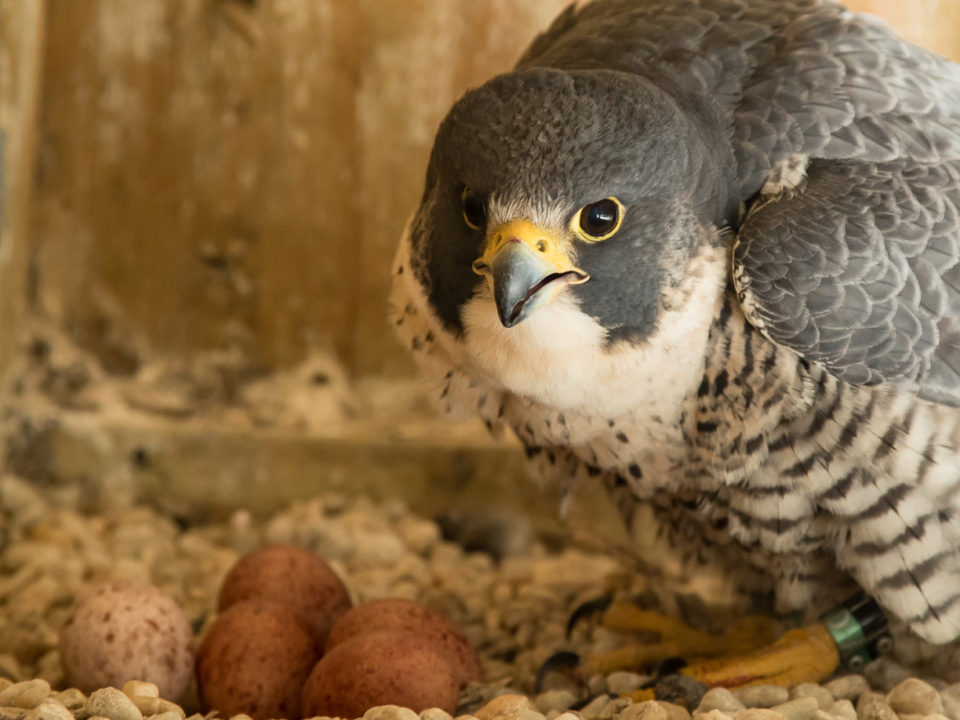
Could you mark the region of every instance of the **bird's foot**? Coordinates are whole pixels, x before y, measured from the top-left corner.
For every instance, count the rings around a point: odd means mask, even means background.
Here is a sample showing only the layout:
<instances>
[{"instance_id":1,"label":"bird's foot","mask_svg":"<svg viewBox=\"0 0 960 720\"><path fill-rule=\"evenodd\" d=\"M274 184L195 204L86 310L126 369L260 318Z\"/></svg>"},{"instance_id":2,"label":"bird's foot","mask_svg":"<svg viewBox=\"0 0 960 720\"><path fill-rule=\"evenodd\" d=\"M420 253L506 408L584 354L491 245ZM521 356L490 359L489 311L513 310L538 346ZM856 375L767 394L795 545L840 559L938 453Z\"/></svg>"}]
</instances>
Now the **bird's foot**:
<instances>
[{"instance_id":1,"label":"bird's foot","mask_svg":"<svg viewBox=\"0 0 960 720\"><path fill-rule=\"evenodd\" d=\"M677 620L652 611L644 610L628 602L619 601L610 605L601 616L601 624L608 629L624 632L639 632L650 638L651 642L636 642L611 652L590 656L583 661L579 671L584 675L605 674L622 669L652 668L668 658L711 658L729 654L743 654L767 645L775 639L775 624L771 619L761 616L750 616L730 626L724 633L716 635L697 629Z\"/></svg>"},{"instance_id":2,"label":"bird's foot","mask_svg":"<svg viewBox=\"0 0 960 720\"><path fill-rule=\"evenodd\" d=\"M560 653L544 665L540 675L560 667L575 668L581 678L625 669L638 670L659 668L662 673L672 664L675 671L711 687L738 687L761 684L789 686L806 682L820 682L833 674L842 662L851 670L859 670L867 660L889 647L885 618L875 602L860 594L828 613L820 623L788 631L777 639L775 622L769 617L750 616L732 625L721 635L710 634L658 613L645 610L625 601L608 604L601 617L601 624L611 630L640 632L653 640L631 644L612 652L591 656L582 660L574 653ZM632 694L634 700L650 699L653 691L647 687ZM583 613L575 612L571 625Z\"/></svg>"},{"instance_id":3,"label":"bird's foot","mask_svg":"<svg viewBox=\"0 0 960 720\"><path fill-rule=\"evenodd\" d=\"M809 682L820 682L833 674L838 667L841 659L834 638L823 624L818 624L789 631L773 643L745 654L700 661L681 669L680 673L698 680L710 687L739 687L761 684L788 686Z\"/></svg>"}]
</instances>

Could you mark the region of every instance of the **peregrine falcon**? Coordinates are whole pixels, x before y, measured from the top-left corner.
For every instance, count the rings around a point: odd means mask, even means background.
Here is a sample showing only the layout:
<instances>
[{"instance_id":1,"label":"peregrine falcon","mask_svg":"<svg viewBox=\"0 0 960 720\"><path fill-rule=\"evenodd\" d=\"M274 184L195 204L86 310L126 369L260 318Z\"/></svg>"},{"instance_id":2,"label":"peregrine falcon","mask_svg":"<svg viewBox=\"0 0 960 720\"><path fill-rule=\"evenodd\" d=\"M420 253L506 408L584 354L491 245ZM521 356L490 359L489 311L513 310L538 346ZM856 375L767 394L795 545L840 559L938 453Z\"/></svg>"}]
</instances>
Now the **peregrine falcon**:
<instances>
[{"instance_id":1,"label":"peregrine falcon","mask_svg":"<svg viewBox=\"0 0 960 720\"><path fill-rule=\"evenodd\" d=\"M393 269L392 321L430 379L436 398L446 411L476 413L490 425L511 428L546 475L563 485L588 481L605 486L628 517L641 502L651 505L666 524L677 547L693 553L712 547L772 594L782 613L820 606L830 594L860 589L878 602L891 620L930 644L948 643L960 636L960 66L902 40L878 20L820 0L598 0L568 7L528 48L514 69L464 94L439 126L420 203L404 231Z\"/></svg>"}]
</instances>

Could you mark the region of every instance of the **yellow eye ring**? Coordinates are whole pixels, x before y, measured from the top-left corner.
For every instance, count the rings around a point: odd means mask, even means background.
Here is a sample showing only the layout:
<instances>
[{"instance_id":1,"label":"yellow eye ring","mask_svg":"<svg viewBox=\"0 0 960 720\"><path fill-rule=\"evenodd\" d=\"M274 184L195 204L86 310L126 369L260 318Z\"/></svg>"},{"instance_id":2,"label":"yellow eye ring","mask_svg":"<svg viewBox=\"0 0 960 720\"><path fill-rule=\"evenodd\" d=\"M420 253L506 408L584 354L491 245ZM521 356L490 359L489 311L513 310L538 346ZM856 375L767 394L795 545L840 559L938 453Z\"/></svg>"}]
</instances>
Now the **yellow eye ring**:
<instances>
[{"instance_id":1,"label":"yellow eye ring","mask_svg":"<svg viewBox=\"0 0 960 720\"><path fill-rule=\"evenodd\" d=\"M580 239L586 242L593 243L600 242L613 236L619 231L625 214L625 206L615 197L609 197L586 205L573 216L570 226L573 233Z\"/></svg>"}]
</instances>

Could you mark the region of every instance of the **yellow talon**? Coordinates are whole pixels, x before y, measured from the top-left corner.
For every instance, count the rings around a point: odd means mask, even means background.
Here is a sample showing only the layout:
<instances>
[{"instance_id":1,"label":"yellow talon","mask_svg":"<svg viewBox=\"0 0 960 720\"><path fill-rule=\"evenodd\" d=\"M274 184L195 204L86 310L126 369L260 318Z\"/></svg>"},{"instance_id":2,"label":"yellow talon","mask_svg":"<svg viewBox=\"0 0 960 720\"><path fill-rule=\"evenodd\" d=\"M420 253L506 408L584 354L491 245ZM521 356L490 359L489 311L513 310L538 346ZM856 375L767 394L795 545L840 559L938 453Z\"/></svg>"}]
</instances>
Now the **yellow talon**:
<instances>
[{"instance_id":1,"label":"yellow talon","mask_svg":"<svg viewBox=\"0 0 960 720\"><path fill-rule=\"evenodd\" d=\"M818 624L804 628L789 631L778 640L769 646L741 656L704 661L680 670L682 674L692 677L709 686L739 687L761 684L790 686L804 682L820 682L834 673L841 661L834 639L823 625Z\"/></svg>"},{"instance_id":2,"label":"yellow talon","mask_svg":"<svg viewBox=\"0 0 960 720\"><path fill-rule=\"evenodd\" d=\"M721 635L714 635L691 627L681 622L654 612L643 610L628 602L616 602L605 611L601 621L604 627L612 630L641 632L656 635L657 640L631 644L614 651L590 657L584 661L581 671L584 675L603 674L626 668L634 669L650 667L669 657L710 658L730 654L739 655L766 646L776 638L774 622L770 619L760 616L751 616L731 626Z\"/></svg>"}]
</instances>

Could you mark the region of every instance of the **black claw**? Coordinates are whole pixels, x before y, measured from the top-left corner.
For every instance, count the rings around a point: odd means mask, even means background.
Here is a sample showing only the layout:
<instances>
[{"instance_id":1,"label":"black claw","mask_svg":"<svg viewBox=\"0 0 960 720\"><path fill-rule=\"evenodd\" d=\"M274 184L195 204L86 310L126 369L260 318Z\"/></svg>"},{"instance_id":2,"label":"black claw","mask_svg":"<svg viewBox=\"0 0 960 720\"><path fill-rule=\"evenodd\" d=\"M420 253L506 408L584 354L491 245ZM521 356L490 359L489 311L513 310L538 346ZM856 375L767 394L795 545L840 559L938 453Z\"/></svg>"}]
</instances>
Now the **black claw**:
<instances>
[{"instance_id":1,"label":"black claw","mask_svg":"<svg viewBox=\"0 0 960 720\"><path fill-rule=\"evenodd\" d=\"M539 694L542 691L547 675L552 672L558 670L573 670L580 666L581 660L579 654L571 651L558 651L552 655L542 664L537 673L535 684L535 692Z\"/></svg>"},{"instance_id":2,"label":"black claw","mask_svg":"<svg viewBox=\"0 0 960 720\"><path fill-rule=\"evenodd\" d=\"M566 628L566 636L569 638L574 628L578 622L584 618L592 616L605 611L609 608L614 598L608 595L583 602L575 609L568 620Z\"/></svg>"}]
</instances>

